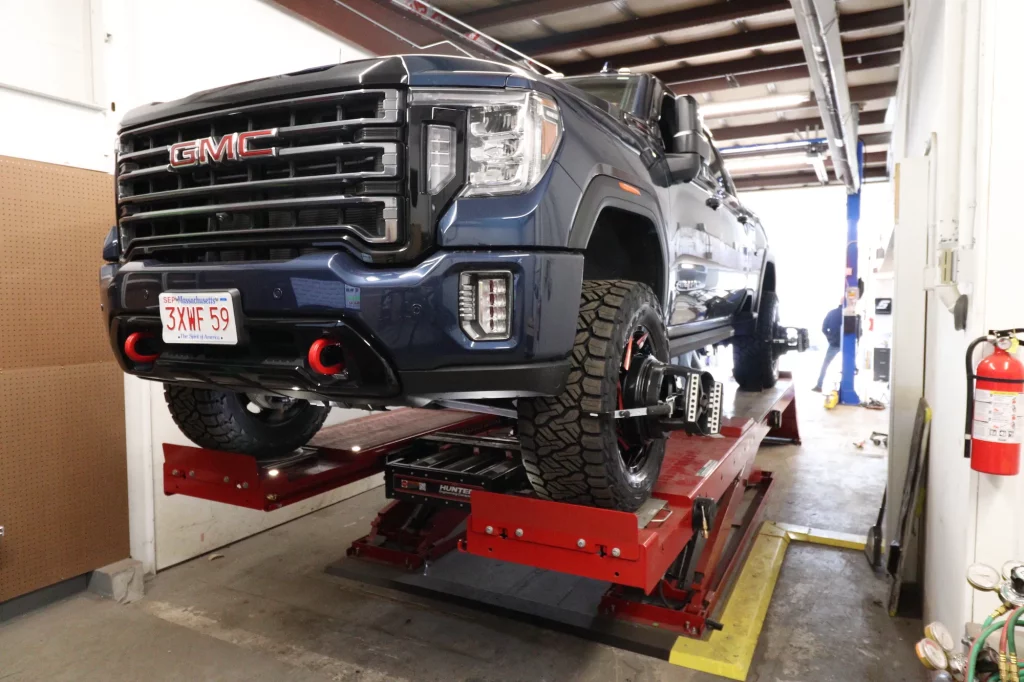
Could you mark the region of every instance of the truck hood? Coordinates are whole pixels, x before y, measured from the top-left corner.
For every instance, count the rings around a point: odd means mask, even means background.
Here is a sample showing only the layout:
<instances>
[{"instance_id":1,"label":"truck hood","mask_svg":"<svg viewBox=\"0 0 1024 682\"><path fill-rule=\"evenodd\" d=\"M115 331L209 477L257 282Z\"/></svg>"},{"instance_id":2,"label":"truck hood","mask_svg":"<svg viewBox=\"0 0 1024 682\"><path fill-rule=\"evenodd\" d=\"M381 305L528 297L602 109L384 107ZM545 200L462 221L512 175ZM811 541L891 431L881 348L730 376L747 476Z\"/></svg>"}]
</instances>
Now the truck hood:
<instances>
[{"instance_id":1,"label":"truck hood","mask_svg":"<svg viewBox=\"0 0 1024 682\"><path fill-rule=\"evenodd\" d=\"M509 64L467 57L435 55L400 55L373 58L313 68L287 74L254 80L202 91L177 100L147 104L133 109L125 114L121 124L124 129L190 114L260 101L352 88L370 88L395 85L453 87L530 87L529 83L540 78L536 73Z\"/></svg>"}]
</instances>

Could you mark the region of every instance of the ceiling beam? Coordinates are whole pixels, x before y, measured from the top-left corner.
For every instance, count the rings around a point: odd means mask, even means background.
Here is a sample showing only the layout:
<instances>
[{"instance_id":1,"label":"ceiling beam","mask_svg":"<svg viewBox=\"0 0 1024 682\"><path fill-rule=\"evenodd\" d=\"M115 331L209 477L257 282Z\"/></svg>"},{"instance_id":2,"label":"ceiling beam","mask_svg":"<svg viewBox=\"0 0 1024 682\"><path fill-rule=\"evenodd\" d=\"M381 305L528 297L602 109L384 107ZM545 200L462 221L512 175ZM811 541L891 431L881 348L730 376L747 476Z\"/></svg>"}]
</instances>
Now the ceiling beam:
<instances>
[{"instance_id":1,"label":"ceiling beam","mask_svg":"<svg viewBox=\"0 0 1024 682\"><path fill-rule=\"evenodd\" d=\"M634 67L675 60L682 60L708 56L738 50L749 49L754 50L780 43L798 41L800 37L795 23L764 29L677 44L666 45L654 48L557 65L557 69L567 75L575 75L599 72L607 62L614 68ZM879 27L901 22L903 17L903 7L897 7L898 20L893 22L894 13L888 9L841 16L839 22L841 32ZM857 28L848 28L851 24Z\"/></svg>"},{"instance_id":2,"label":"ceiling beam","mask_svg":"<svg viewBox=\"0 0 1024 682\"><path fill-rule=\"evenodd\" d=\"M548 54L554 52L587 47L614 41L646 36L652 34L696 27L718 22L740 20L761 14L790 9L789 0L733 0L716 4L633 19L628 21L521 41L511 45L516 49L530 55Z\"/></svg>"},{"instance_id":3,"label":"ceiling beam","mask_svg":"<svg viewBox=\"0 0 1024 682\"><path fill-rule=\"evenodd\" d=\"M791 186L796 187L806 185L817 186L821 184L813 171L806 172L766 175L733 176L734 184L738 190L745 190L787 187ZM884 165L864 168L864 179L888 179L888 170ZM829 185L842 184L831 175Z\"/></svg>"},{"instance_id":4,"label":"ceiling beam","mask_svg":"<svg viewBox=\"0 0 1024 682\"><path fill-rule=\"evenodd\" d=\"M896 93L897 85L895 81L857 86L849 89L850 102L861 103L893 97ZM812 108L817 106L815 94L811 92L807 100L790 107L775 109L763 109L759 111L751 111L720 115L707 116L706 120L723 120L747 114L768 113ZM745 100L737 100L741 102Z\"/></svg>"},{"instance_id":5,"label":"ceiling beam","mask_svg":"<svg viewBox=\"0 0 1024 682\"><path fill-rule=\"evenodd\" d=\"M794 159L792 164L759 169L753 166L736 174L730 173L733 179L757 176L763 176L769 173L785 173L787 169L791 171L805 171L810 163L810 157L802 159ZM864 167L885 166L889 159L889 152L871 152L864 155ZM831 170L833 164L830 157L826 157L824 161L825 167ZM773 155L752 157L755 159L769 158ZM725 167L729 169L729 159L725 163ZM746 161L750 162L751 157L745 157Z\"/></svg>"},{"instance_id":6,"label":"ceiling beam","mask_svg":"<svg viewBox=\"0 0 1024 682\"><path fill-rule=\"evenodd\" d=\"M717 77L734 76L741 74L802 65L806 66L804 51L799 49L764 54L742 59L718 62L702 65L676 68L653 72L664 82L675 85ZM843 42L843 53L847 58L864 56L896 50L902 48L904 35L902 31L893 35Z\"/></svg>"},{"instance_id":7,"label":"ceiling beam","mask_svg":"<svg viewBox=\"0 0 1024 682\"><path fill-rule=\"evenodd\" d=\"M808 78L810 73L805 63L801 65L742 74L719 76L697 80L675 85L671 88L678 94L695 94L725 90L734 87L741 87ZM899 65L901 53L899 50L860 57L849 57L844 60L847 72Z\"/></svg>"},{"instance_id":8,"label":"ceiling beam","mask_svg":"<svg viewBox=\"0 0 1024 682\"><path fill-rule=\"evenodd\" d=\"M733 159L740 159L754 157L762 157L791 154L805 150L800 148L786 147L778 147L774 149L765 149L766 145L741 145L719 147L719 151L727 163ZM883 154L888 152L866 152L866 158L873 154ZM819 144L823 144L823 140L818 140ZM864 141L863 135L860 140ZM738 149L741 151L733 151Z\"/></svg>"},{"instance_id":9,"label":"ceiling beam","mask_svg":"<svg viewBox=\"0 0 1024 682\"><path fill-rule=\"evenodd\" d=\"M481 29L507 23L536 18L564 11L583 8L604 3L609 0L520 0L516 2L502 2L495 6L482 8L466 12L458 15L458 19L475 28Z\"/></svg>"},{"instance_id":10,"label":"ceiling beam","mask_svg":"<svg viewBox=\"0 0 1024 682\"><path fill-rule=\"evenodd\" d=\"M865 146L886 145L890 143L891 139L891 132L882 132L878 133L866 134L860 136L860 141L864 143Z\"/></svg>"},{"instance_id":11,"label":"ceiling beam","mask_svg":"<svg viewBox=\"0 0 1024 682\"><path fill-rule=\"evenodd\" d=\"M839 19L841 32L849 32L905 22L904 9L901 3L900 5L884 9L848 14L840 14Z\"/></svg>"},{"instance_id":12,"label":"ceiling beam","mask_svg":"<svg viewBox=\"0 0 1024 682\"><path fill-rule=\"evenodd\" d=\"M876 151L874 152L865 152L863 156L863 162L865 167L883 165L887 163L888 151ZM831 168L832 166L831 158L826 158L825 163L827 167Z\"/></svg>"},{"instance_id":13,"label":"ceiling beam","mask_svg":"<svg viewBox=\"0 0 1024 682\"><path fill-rule=\"evenodd\" d=\"M777 135L793 134L810 130L815 131L823 131L821 118L817 116L809 118L775 121L769 123L718 128L711 131L716 141L728 141ZM885 110L862 112L859 121L859 125L873 125L885 123Z\"/></svg>"},{"instance_id":14,"label":"ceiling beam","mask_svg":"<svg viewBox=\"0 0 1024 682\"><path fill-rule=\"evenodd\" d=\"M854 86L849 88L850 101L860 103L869 101L889 98L896 96L897 86L896 80L887 82Z\"/></svg>"}]
</instances>

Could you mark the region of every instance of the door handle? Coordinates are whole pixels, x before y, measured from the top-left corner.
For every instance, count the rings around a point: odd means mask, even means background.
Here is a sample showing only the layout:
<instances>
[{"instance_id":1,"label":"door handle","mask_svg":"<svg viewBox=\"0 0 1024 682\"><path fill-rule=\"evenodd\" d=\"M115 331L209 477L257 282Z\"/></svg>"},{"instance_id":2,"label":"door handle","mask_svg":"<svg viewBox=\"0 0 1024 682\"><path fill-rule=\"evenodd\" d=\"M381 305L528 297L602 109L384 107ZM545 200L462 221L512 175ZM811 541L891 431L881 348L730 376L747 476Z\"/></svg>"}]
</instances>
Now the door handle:
<instances>
[{"instance_id":1,"label":"door handle","mask_svg":"<svg viewBox=\"0 0 1024 682\"><path fill-rule=\"evenodd\" d=\"M709 207L714 210L717 210L721 205L721 201L718 197L712 196L707 199L705 203Z\"/></svg>"}]
</instances>

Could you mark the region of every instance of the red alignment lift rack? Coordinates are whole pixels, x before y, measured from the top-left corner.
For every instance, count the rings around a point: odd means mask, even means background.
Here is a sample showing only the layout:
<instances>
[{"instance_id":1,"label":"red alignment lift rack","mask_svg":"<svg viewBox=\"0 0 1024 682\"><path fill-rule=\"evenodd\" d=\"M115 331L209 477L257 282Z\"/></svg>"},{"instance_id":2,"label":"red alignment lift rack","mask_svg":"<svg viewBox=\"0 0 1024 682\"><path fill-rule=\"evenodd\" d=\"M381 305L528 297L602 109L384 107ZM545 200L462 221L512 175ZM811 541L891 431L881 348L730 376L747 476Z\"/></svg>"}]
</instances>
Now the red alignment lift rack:
<instances>
[{"instance_id":1,"label":"red alignment lift rack","mask_svg":"<svg viewBox=\"0 0 1024 682\"><path fill-rule=\"evenodd\" d=\"M461 550L490 558L611 582L600 609L610 617L651 624L696 637L716 624L713 618L759 526L772 482L771 474L753 468L760 442L767 438L799 442L793 386L784 380L775 389L757 394L738 393L730 400L719 438L695 438L676 431L668 440L663 466L651 500L637 514L541 500L527 495L472 490L468 505L429 504L393 499L379 513L368 535L353 543L349 555L415 570L458 546ZM423 437L451 439L457 434L488 438L497 433L507 434L512 423L497 417L458 412L408 409L358 419L323 430L311 444L284 460L263 464L245 456L165 443L165 494L182 494L249 508L271 511L385 470L385 459Z\"/></svg>"}]
</instances>

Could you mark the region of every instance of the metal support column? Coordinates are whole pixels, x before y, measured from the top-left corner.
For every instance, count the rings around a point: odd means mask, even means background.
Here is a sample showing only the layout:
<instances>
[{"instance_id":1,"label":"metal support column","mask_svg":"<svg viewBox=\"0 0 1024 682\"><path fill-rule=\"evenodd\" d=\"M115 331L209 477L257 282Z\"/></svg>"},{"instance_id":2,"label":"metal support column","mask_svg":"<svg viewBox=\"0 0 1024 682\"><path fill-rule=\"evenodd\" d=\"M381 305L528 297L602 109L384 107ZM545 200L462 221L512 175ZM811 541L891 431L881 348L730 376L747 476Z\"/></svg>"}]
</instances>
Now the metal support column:
<instances>
[{"instance_id":1,"label":"metal support column","mask_svg":"<svg viewBox=\"0 0 1024 682\"><path fill-rule=\"evenodd\" d=\"M858 298L858 226L860 217L861 183L856 193L847 194L847 247L843 318L843 332L841 341L842 359L842 376L839 394L841 405L859 405L861 401L855 389L856 357L858 324L856 305ZM857 143L858 168L863 174L863 160L864 146L862 141Z\"/></svg>"}]
</instances>

